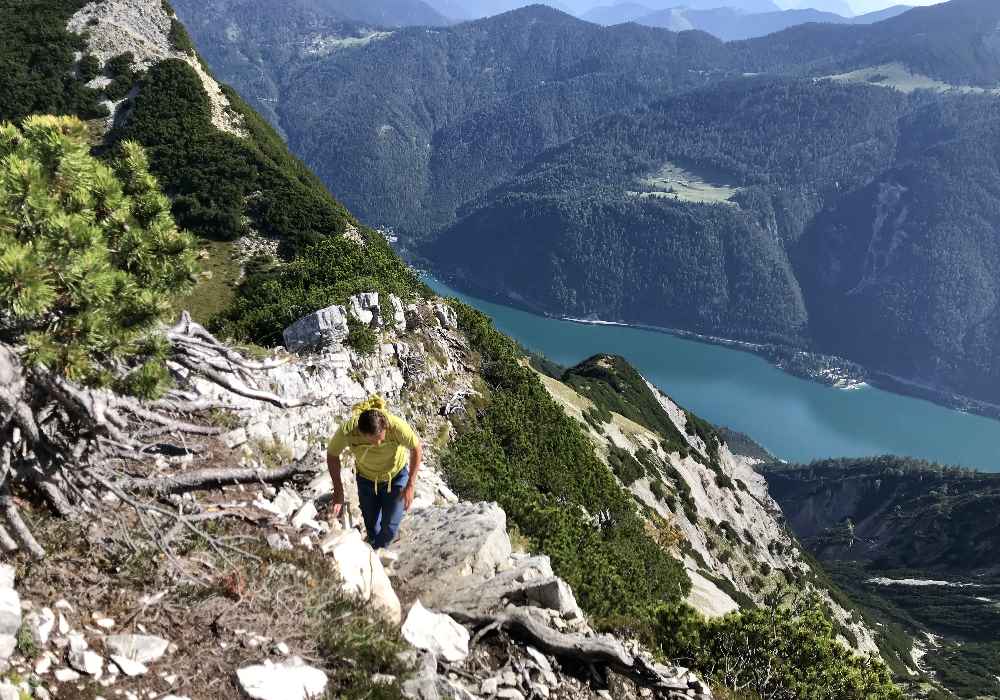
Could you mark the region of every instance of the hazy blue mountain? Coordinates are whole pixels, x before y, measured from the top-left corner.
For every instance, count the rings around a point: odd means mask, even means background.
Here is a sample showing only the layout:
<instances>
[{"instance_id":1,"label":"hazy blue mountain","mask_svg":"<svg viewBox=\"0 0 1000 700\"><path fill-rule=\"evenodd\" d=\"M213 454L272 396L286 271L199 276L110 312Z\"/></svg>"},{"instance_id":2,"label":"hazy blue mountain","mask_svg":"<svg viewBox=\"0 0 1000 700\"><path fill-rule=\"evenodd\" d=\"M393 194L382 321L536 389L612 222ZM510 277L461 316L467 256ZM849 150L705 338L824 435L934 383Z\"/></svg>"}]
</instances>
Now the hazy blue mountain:
<instances>
[{"instance_id":1,"label":"hazy blue mountain","mask_svg":"<svg viewBox=\"0 0 1000 700\"><path fill-rule=\"evenodd\" d=\"M580 15L581 19L601 25L608 26L633 21L650 14L651 10L649 6L630 2L626 2L613 5L604 5L595 7Z\"/></svg>"},{"instance_id":2,"label":"hazy blue mountain","mask_svg":"<svg viewBox=\"0 0 1000 700\"><path fill-rule=\"evenodd\" d=\"M853 24L869 24L896 16L910 8L904 6L896 6L880 12L849 18L832 13L811 9L803 9L747 14L731 8L718 8L710 10L691 10L683 8L666 9L620 21L633 21L648 26L661 27L676 31L695 29L707 32L725 41L741 40L764 36L791 27L808 23ZM609 11L608 16L613 17L613 13Z\"/></svg>"},{"instance_id":3,"label":"hazy blue mountain","mask_svg":"<svg viewBox=\"0 0 1000 700\"><path fill-rule=\"evenodd\" d=\"M675 8L661 11L638 17L635 21L648 26L662 27L676 31L695 29L707 32L725 41L740 40L763 36L797 25L812 22L842 23L849 21L839 15L809 9L747 14L742 13L730 8L718 8L710 10L689 10L681 8Z\"/></svg>"},{"instance_id":4,"label":"hazy blue mountain","mask_svg":"<svg viewBox=\"0 0 1000 700\"><path fill-rule=\"evenodd\" d=\"M845 17L851 17L855 14L853 9L850 5L847 0L797 0L789 9L809 9L836 14Z\"/></svg>"}]
</instances>

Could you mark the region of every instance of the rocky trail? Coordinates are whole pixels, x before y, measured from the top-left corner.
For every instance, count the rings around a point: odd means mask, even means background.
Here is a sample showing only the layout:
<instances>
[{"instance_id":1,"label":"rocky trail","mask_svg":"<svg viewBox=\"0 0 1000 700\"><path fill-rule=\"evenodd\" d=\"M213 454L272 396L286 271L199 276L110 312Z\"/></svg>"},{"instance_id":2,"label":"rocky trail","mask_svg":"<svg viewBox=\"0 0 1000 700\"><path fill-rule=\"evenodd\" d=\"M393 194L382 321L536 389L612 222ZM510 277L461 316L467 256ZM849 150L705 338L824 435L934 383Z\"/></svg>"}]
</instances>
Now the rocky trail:
<instances>
[{"instance_id":1,"label":"rocky trail","mask_svg":"<svg viewBox=\"0 0 1000 700\"><path fill-rule=\"evenodd\" d=\"M343 652L351 635L402 639L391 651L395 673L372 673L361 680L370 688L397 687L410 698L711 698L708 687L686 669L664 666L635 643L593 631L568 585L554 574L547 557L515 550L503 511L495 504L460 501L437 470L438 453L479 382L473 354L457 328L453 310L438 300L405 305L367 293L301 319L284 333L287 346L296 350L250 363L236 353L210 356L218 377L174 361L172 367L186 401L211 409L212 430L190 437L183 450L156 450L143 461L144 480L156 484L157 499L142 503L118 487L103 492L102 507L88 506L69 520L50 517L22 502L22 511L48 556L40 560L19 557L0 571L0 654L9 671L0 698L247 698L278 700L350 696L365 664ZM426 461L413 504L390 555L379 557L363 540L350 465L343 476L348 501L343 520L330 523L325 511L332 487L324 457L325 440L355 402L377 392L424 437ZM345 347L349 317L374 329L382 341L369 356Z\"/></svg>"}]
</instances>

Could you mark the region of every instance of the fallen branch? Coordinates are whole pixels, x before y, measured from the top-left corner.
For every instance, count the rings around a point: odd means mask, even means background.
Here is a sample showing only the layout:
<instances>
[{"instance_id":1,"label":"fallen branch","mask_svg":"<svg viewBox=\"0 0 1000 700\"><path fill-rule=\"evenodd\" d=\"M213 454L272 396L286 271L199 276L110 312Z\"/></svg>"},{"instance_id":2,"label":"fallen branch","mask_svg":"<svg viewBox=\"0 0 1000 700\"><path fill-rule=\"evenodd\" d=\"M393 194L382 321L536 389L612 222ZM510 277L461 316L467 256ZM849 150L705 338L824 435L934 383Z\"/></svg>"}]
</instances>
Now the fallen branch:
<instances>
[{"instance_id":1,"label":"fallen branch","mask_svg":"<svg viewBox=\"0 0 1000 700\"><path fill-rule=\"evenodd\" d=\"M303 459L276 469L266 470L250 468L217 468L197 470L158 477L129 479L120 481L120 486L128 492L138 494L159 495L180 494L188 491L221 488L225 486L246 483L279 483L300 474L310 474L315 471L314 467L308 466L304 457Z\"/></svg>"},{"instance_id":2,"label":"fallen branch","mask_svg":"<svg viewBox=\"0 0 1000 700\"><path fill-rule=\"evenodd\" d=\"M560 632L541 622L527 610L516 608L509 612L502 612L491 615L476 615L460 610L448 610L444 611L456 620L477 629L503 629L514 636L525 637L537 648L546 653L567 659L576 664L606 666L630 678L641 686L663 691L685 691L689 688L685 680L669 675L670 669L645 658L629 654L619 640L607 635L585 636L581 634Z\"/></svg>"}]
</instances>

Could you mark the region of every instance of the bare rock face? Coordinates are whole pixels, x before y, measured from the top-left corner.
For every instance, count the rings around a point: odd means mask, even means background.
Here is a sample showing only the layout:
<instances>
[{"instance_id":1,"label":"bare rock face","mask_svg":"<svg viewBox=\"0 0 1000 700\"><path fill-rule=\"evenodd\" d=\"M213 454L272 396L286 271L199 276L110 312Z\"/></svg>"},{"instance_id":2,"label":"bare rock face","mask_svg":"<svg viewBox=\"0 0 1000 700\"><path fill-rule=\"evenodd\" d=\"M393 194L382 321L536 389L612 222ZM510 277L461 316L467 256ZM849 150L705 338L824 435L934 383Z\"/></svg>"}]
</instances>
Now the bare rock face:
<instances>
[{"instance_id":1,"label":"bare rock face","mask_svg":"<svg viewBox=\"0 0 1000 700\"><path fill-rule=\"evenodd\" d=\"M450 663L463 661L469 654L469 645L470 635L467 629L448 615L429 611L418 600L413 604L401 629L401 634L412 646L432 653Z\"/></svg>"},{"instance_id":2,"label":"bare rock face","mask_svg":"<svg viewBox=\"0 0 1000 700\"><path fill-rule=\"evenodd\" d=\"M382 317L378 293L364 293L350 297L348 307L350 314L363 324L378 327L382 325Z\"/></svg>"},{"instance_id":3,"label":"bare rock face","mask_svg":"<svg viewBox=\"0 0 1000 700\"><path fill-rule=\"evenodd\" d=\"M443 608L451 602L451 595L456 589L473 587L494 577L499 569L510 567L511 546L506 527L506 514L496 503L478 503L460 502L446 507L432 507L410 512L403 521L398 538L392 549L401 553L396 569L399 583L432 608ZM449 585L440 585L446 580Z\"/></svg>"},{"instance_id":4,"label":"bare rock face","mask_svg":"<svg viewBox=\"0 0 1000 700\"><path fill-rule=\"evenodd\" d=\"M342 342L348 336L347 314L345 308L339 305L333 305L302 317L283 331L283 337L286 348L292 351L338 343Z\"/></svg>"},{"instance_id":5,"label":"bare rock face","mask_svg":"<svg viewBox=\"0 0 1000 700\"><path fill-rule=\"evenodd\" d=\"M6 564L0 564L0 665L5 665L14 652L17 642L17 636L22 621L20 597L14 587L14 568Z\"/></svg>"}]
</instances>

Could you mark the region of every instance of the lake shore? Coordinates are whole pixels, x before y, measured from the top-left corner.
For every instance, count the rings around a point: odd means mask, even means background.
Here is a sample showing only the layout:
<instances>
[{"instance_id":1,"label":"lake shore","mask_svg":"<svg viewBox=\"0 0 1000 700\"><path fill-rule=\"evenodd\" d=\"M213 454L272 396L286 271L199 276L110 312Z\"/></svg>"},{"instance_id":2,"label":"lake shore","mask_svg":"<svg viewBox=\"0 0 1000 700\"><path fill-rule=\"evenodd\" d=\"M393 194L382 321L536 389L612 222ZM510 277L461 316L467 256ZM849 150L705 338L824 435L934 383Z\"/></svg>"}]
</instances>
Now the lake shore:
<instances>
[{"instance_id":1,"label":"lake shore","mask_svg":"<svg viewBox=\"0 0 1000 700\"><path fill-rule=\"evenodd\" d=\"M420 274L434 276L452 287L488 300L552 319L587 325L633 328L668 334L689 340L728 348L757 355L788 374L833 388L851 391L871 386L892 393L924 400L949 409L977 415L1000 421L1000 405L976 399L866 367L845 358L807 351L796 347L734 339L679 329L618 320L559 316L522 300L466 284L464 280L456 279L430 271L420 270Z\"/></svg>"}]
</instances>

